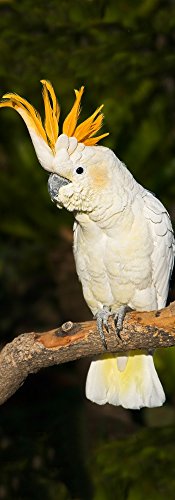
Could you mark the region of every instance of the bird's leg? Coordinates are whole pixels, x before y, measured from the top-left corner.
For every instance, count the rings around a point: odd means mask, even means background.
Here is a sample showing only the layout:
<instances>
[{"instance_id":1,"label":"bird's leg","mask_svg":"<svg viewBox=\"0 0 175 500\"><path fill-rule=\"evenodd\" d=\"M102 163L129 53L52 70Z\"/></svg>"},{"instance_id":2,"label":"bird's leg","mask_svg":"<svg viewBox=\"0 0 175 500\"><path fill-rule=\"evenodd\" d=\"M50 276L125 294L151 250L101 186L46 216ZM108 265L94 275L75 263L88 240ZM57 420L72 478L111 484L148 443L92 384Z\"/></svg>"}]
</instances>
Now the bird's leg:
<instances>
[{"instance_id":1,"label":"bird's leg","mask_svg":"<svg viewBox=\"0 0 175 500\"><path fill-rule=\"evenodd\" d=\"M114 317L114 320L116 332L117 337L121 340L122 340L120 334L121 331L123 327L123 321L125 317L126 313L132 311L132 310L133 309L126 305L124 305L120 307Z\"/></svg>"},{"instance_id":2,"label":"bird's leg","mask_svg":"<svg viewBox=\"0 0 175 500\"><path fill-rule=\"evenodd\" d=\"M100 334L101 339L105 348L107 349L107 347L104 330L103 327L103 325L108 332L108 319L111 314L111 313L108 307L107 306L103 306L103 309L97 312L95 316L95 317L97 321L97 327Z\"/></svg>"}]
</instances>

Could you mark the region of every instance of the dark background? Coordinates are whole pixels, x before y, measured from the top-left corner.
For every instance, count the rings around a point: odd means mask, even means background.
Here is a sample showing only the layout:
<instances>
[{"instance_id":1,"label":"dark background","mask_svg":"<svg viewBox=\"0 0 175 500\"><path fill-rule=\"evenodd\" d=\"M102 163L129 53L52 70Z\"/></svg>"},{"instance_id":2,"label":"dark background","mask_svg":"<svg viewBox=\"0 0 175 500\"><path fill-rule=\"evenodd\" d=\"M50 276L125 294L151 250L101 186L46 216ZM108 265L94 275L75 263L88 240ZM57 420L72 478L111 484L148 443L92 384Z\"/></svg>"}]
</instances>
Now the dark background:
<instances>
[{"instance_id":1,"label":"dark background","mask_svg":"<svg viewBox=\"0 0 175 500\"><path fill-rule=\"evenodd\" d=\"M119 1L73 0L0 0L0 95L8 91L17 92L27 99L43 114L40 79L44 78L52 82L62 109L61 121L65 118L73 102L73 89L85 85L83 101L82 119L86 118L99 104L104 103L105 122L103 130L111 133L102 143L113 149L119 158L123 160L139 182L158 196L166 206L175 221L175 1L147 0ZM167 349L156 354L157 368L167 396L167 401L163 408L131 411L109 406L100 407L85 400L84 387L89 360L84 360L48 369L30 377L23 386L0 410L0 499L32 499L67 500L72 499L119 500L165 499L167 495L174 500L175 478L175 349ZM1 318L0 327L2 345L21 332L50 329L67 320L77 321L89 319L91 315L84 302L76 274L72 253L72 216L64 211L58 211L51 202L47 190L47 174L38 163L26 127L16 112L2 108L0 115L0 237ZM175 297L172 282L171 301Z\"/></svg>"}]
</instances>

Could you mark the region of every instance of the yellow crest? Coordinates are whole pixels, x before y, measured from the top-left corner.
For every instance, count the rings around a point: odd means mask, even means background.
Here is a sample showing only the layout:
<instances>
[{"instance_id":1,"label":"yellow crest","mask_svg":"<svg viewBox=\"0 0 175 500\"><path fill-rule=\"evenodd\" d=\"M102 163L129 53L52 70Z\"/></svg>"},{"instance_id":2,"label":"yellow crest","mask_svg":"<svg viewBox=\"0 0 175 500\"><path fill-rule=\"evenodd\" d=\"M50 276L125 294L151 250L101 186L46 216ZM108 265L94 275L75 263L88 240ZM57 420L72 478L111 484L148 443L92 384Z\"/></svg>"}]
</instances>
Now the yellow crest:
<instances>
[{"instance_id":1,"label":"yellow crest","mask_svg":"<svg viewBox=\"0 0 175 500\"><path fill-rule=\"evenodd\" d=\"M40 115L28 101L14 93L8 93L4 95L0 103L0 107L10 107L15 109L23 118L29 130L33 129L39 136L41 136L50 147L54 153L57 139L59 135L59 129L58 125L60 113L60 108L53 88L50 82L46 80L41 80L43 87L43 96L45 111L45 121L43 126ZM94 137L101 127L103 122L102 105L88 118L83 122L77 126L77 122L80 114L80 108L81 100L84 90L83 85L79 90L75 90L75 101L70 112L64 121L62 133L63 133L70 137L75 136L79 142L82 142L86 145L95 145L100 140L108 135L107 133Z\"/></svg>"}]
</instances>

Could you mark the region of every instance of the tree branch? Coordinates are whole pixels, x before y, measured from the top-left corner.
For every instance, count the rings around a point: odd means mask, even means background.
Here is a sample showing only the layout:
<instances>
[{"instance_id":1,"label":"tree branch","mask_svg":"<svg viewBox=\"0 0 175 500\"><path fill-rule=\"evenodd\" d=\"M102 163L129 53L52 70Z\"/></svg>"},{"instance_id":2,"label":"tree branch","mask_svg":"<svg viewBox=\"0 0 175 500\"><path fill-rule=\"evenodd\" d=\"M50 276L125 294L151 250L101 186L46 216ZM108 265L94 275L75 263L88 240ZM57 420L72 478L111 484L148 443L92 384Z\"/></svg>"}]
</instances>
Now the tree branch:
<instances>
[{"instance_id":1,"label":"tree branch","mask_svg":"<svg viewBox=\"0 0 175 500\"><path fill-rule=\"evenodd\" d=\"M32 332L23 334L17 337L3 348L0 354L0 404L3 404L23 383L29 374L37 372L42 368L78 359L87 356L94 356L102 354L106 352L113 353L125 353L131 350L135 350L143 349L150 350L160 347L169 347L175 345L175 301L166 308L159 311L143 312L132 312L126 314L123 324L123 328L120 335L121 339L116 337L113 318L111 317L109 321L109 331L105 334L107 345L107 352L102 343L97 328L95 320L82 323L73 323L70 321L55 329L47 332L39 333Z\"/></svg>"}]
</instances>

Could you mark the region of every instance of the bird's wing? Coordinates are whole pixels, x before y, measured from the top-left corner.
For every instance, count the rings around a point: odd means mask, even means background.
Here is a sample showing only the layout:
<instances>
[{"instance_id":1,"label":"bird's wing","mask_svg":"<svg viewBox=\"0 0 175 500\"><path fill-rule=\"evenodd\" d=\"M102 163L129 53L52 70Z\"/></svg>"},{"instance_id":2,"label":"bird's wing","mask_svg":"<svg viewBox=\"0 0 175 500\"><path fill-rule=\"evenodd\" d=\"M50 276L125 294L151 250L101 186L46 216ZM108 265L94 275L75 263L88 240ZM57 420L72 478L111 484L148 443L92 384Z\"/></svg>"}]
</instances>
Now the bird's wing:
<instances>
[{"instance_id":1,"label":"bird's wing","mask_svg":"<svg viewBox=\"0 0 175 500\"><path fill-rule=\"evenodd\" d=\"M154 249L152 255L153 277L153 282L157 292L158 309L165 307L169 288L169 283L174 264L175 250L175 244L173 231L170 216L163 205L153 194L146 190L142 191L142 196L144 203L144 214L146 219L147 219L154 244Z\"/></svg>"}]
</instances>

